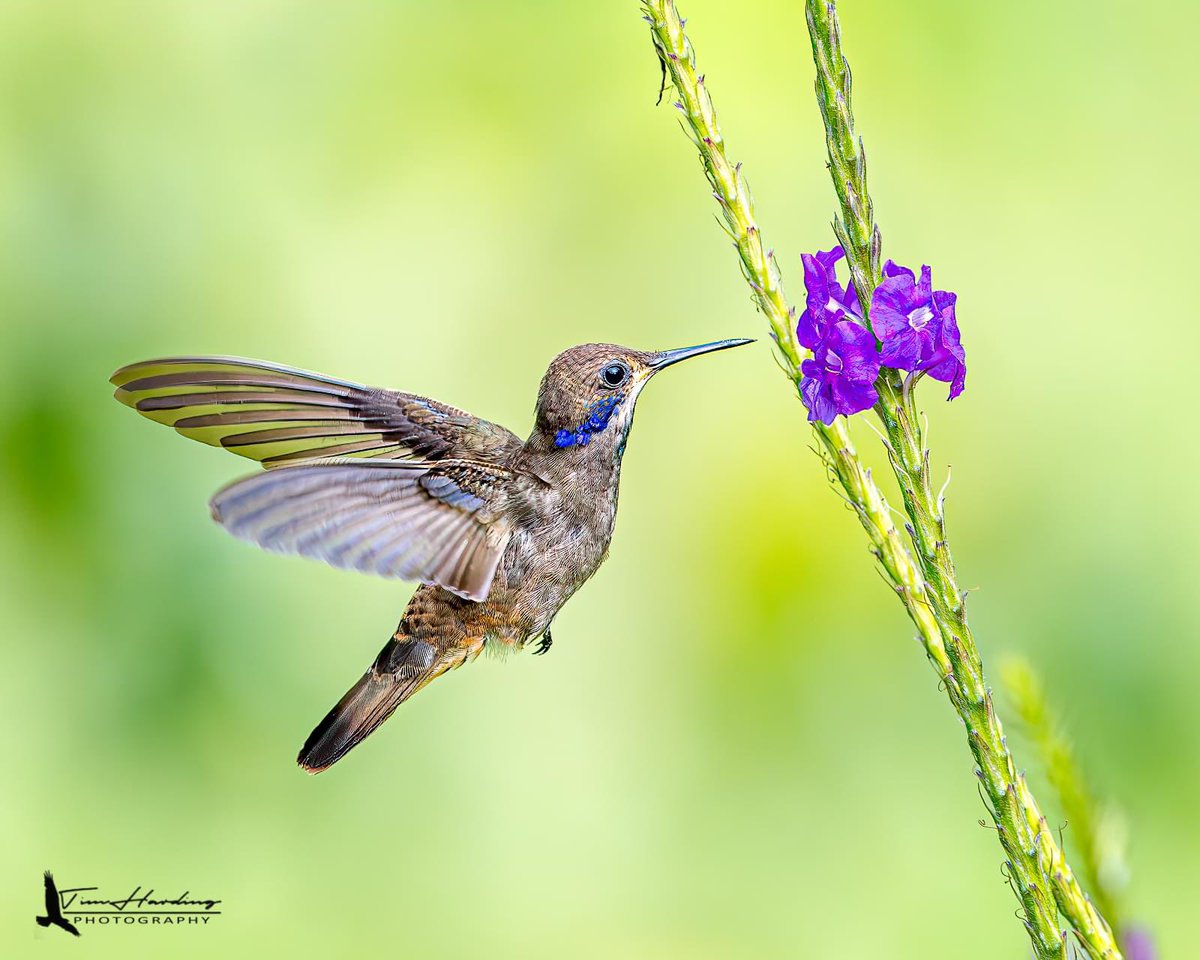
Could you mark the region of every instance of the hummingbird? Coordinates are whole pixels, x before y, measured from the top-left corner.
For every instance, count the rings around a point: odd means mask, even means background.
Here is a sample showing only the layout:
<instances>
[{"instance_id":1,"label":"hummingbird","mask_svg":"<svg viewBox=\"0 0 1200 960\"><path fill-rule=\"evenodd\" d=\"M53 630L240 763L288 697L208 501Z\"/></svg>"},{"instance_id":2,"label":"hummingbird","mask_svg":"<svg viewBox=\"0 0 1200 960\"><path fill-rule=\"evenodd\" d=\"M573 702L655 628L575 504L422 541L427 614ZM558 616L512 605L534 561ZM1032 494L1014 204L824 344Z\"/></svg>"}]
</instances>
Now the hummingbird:
<instances>
[{"instance_id":1,"label":"hummingbird","mask_svg":"<svg viewBox=\"0 0 1200 960\"><path fill-rule=\"evenodd\" d=\"M258 461L268 469L225 486L210 501L212 517L228 531L269 551L308 557L338 567L419 582L396 629L370 667L312 731L296 760L312 774L332 766L384 722L400 704L438 677L488 651L507 653L538 640L537 655L551 648L551 624L564 603L594 574L607 555L615 523L621 465L638 398L651 377L682 360L752 342L730 339L653 353L601 342L572 347L552 360L538 390L533 430L524 442L506 428L431 399L262 361L216 356L175 357L134 363L112 374L116 400L186 436Z\"/></svg>"}]
</instances>

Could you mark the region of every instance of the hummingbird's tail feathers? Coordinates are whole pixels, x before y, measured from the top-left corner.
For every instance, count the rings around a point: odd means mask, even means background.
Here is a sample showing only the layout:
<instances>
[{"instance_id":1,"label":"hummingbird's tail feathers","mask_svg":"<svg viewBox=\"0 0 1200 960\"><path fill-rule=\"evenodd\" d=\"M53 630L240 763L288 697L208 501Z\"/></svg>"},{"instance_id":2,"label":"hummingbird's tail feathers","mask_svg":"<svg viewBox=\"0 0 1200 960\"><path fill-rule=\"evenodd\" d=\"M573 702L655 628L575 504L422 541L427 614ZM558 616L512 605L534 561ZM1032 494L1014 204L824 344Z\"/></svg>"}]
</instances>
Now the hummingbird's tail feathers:
<instances>
[{"instance_id":1,"label":"hummingbird's tail feathers","mask_svg":"<svg viewBox=\"0 0 1200 960\"><path fill-rule=\"evenodd\" d=\"M423 684L420 678L401 679L390 676L381 676L370 669L343 697L312 732L298 755L297 763L310 773L317 773L331 766L364 739L390 716L398 706Z\"/></svg>"},{"instance_id":2,"label":"hummingbird's tail feathers","mask_svg":"<svg viewBox=\"0 0 1200 960\"><path fill-rule=\"evenodd\" d=\"M368 736L390 716L398 706L444 672L458 666L481 649L481 641L439 652L433 643L397 634L381 651L375 662L309 735L297 758L298 764L310 773L317 773L331 766Z\"/></svg>"},{"instance_id":3,"label":"hummingbird's tail feathers","mask_svg":"<svg viewBox=\"0 0 1200 960\"><path fill-rule=\"evenodd\" d=\"M342 568L402 579L431 582L469 600L485 599L510 535L510 524L503 514L507 483L514 475L505 468L472 461L447 460L436 463L386 460L337 460L287 466L242 479L221 489L211 500L212 516L232 534L273 552L302 555Z\"/></svg>"}]
</instances>

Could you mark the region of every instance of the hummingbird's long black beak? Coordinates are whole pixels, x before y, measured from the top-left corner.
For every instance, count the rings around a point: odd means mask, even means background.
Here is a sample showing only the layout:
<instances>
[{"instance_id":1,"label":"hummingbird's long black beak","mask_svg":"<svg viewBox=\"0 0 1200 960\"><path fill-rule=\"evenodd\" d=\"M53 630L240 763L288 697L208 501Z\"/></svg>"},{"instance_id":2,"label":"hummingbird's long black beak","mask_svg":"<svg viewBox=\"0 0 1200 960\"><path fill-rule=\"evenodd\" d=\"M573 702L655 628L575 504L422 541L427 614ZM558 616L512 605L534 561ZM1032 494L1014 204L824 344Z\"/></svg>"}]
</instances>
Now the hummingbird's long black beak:
<instances>
[{"instance_id":1,"label":"hummingbird's long black beak","mask_svg":"<svg viewBox=\"0 0 1200 960\"><path fill-rule=\"evenodd\" d=\"M664 351L657 354L650 360L648 365L656 372L675 363L703 354L753 343L752 339L738 338L717 341L700 345L687 347Z\"/></svg>"}]
</instances>

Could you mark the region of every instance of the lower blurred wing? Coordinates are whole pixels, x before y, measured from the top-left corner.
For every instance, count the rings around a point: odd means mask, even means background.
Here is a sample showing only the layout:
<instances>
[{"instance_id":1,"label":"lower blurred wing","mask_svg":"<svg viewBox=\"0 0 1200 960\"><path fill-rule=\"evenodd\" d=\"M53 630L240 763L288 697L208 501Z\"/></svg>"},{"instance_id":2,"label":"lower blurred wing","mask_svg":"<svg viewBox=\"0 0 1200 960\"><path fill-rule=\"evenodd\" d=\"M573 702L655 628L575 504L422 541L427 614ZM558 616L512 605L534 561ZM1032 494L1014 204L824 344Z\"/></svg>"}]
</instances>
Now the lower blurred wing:
<instances>
[{"instance_id":1,"label":"lower blurred wing","mask_svg":"<svg viewBox=\"0 0 1200 960\"><path fill-rule=\"evenodd\" d=\"M234 535L274 552L302 555L336 566L394 578L432 582L470 600L485 599L511 532L502 510L506 498L505 485L514 475L503 468L471 461L449 460L435 463L385 460L337 460L286 466L241 480L219 491L211 501L213 517Z\"/></svg>"}]
</instances>

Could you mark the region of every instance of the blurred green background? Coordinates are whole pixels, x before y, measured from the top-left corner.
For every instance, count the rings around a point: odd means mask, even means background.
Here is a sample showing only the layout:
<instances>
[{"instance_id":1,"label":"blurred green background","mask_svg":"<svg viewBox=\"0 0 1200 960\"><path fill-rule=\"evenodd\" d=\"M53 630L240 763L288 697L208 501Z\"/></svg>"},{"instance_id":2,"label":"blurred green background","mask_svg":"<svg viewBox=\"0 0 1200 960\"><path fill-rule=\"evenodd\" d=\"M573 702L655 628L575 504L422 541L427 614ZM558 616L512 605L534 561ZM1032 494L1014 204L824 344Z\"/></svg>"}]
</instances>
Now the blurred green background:
<instances>
[{"instance_id":1,"label":"blurred green background","mask_svg":"<svg viewBox=\"0 0 1200 960\"><path fill-rule=\"evenodd\" d=\"M878 580L856 522L827 487L796 402L764 345L677 368L644 395L625 467L621 517L609 562L558 618L550 656L479 663L431 686L332 773L308 779L291 760L309 730L376 654L398 619L410 588L253 551L209 522L206 497L254 465L178 438L111 401L108 373L149 355L214 352L260 357L434 396L527 432L538 377L560 348L598 338L654 348L763 333L674 110L654 107L659 71L636 2L210 2L10 0L0 7L0 603L3 607L5 770L0 787L0 944L6 956L407 956L437 958L1022 957L1029 951L974 784L962 734L898 604ZM1200 729L1193 364L1200 338L1193 308L1198 10L1175 4L845 2L842 16L887 255L934 264L936 282L957 292L970 362L969 392L951 407L926 388L936 465L953 464L950 528L985 657L1025 652L1043 673L1101 793L1125 805L1133 834L1131 909L1177 957L1194 941ZM800 0L689 0L684 8L734 156L746 163L764 229L798 295L798 252L829 246L832 208ZM227 911L207 929L86 929L82 942L33 926L47 866L62 882L215 894ZM859 426L859 443L883 467L873 434Z\"/></svg>"}]
</instances>

